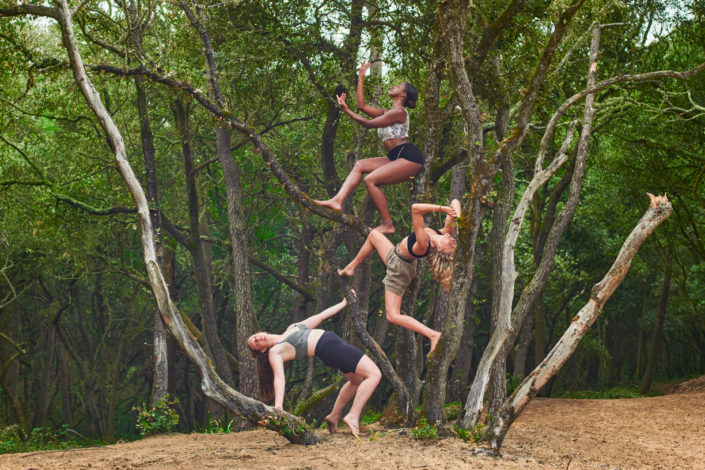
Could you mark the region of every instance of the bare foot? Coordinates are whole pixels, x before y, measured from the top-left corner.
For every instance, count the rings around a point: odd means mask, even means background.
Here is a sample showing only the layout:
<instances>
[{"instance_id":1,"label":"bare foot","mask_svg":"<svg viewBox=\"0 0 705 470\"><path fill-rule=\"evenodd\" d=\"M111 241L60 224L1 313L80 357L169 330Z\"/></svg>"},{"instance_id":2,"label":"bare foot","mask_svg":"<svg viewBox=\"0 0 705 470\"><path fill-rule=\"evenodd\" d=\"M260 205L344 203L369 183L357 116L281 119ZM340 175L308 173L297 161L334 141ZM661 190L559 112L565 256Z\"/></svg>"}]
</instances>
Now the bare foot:
<instances>
[{"instance_id":1,"label":"bare foot","mask_svg":"<svg viewBox=\"0 0 705 470\"><path fill-rule=\"evenodd\" d=\"M375 229L384 234L391 234L395 232L395 229L392 222L388 222L384 222Z\"/></svg>"},{"instance_id":2,"label":"bare foot","mask_svg":"<svg viewBox=\"0 0 705 470\"><path fill-rule=\"evenodd\" d=\"M353 269L346 267L345 268L337 270L338 275L342 277L350 277L354 275L354 269Z\"/></svg>"},{"instance_id":3,"label":"bare foot","mask_svg":"<svg viewBox=\"0 0 705 470\"><path fill-rule=\"evenodd\" d=\"M329 433L333 434L337 433L338 429L338 419L334 419L329 415L324 418L325 420L328 424L328 429Z\"/></svg>"},{"instance_id":4,"label":"bare foot","mask_svg":"<svg viewBox=\"0 0 705 470\"><path fill-rule=\"evenodd\" d=\"M357 420L354 420L348 415L343 418L343 420L350 429L353 435L359 439L359 425Z\"/></svg>"},{"instance_id":5,"label":"bare foot","mask_svg":"<svg viewBox=\"0 0 705 470\"><path fill-rule=\"evenodd\" d=\"M322 201L316 200L314 202L319 205L330 208L336 210L341 210L342 206L342 204L338 202L333 199L329 199L329 200Z\"/></svg>"},{"instance_id":6,"label":"bare foot","mask_svg":"<svg viewBox=\"0 0 705 470\"><path fill-rule=\"evenodd\" d=\"M431 343L431 347L429 352L426 357L428 357L432 354L435 349L440 338L441 334L440 332L434 332L430 339Z\"/></svg>"}]
</instances>

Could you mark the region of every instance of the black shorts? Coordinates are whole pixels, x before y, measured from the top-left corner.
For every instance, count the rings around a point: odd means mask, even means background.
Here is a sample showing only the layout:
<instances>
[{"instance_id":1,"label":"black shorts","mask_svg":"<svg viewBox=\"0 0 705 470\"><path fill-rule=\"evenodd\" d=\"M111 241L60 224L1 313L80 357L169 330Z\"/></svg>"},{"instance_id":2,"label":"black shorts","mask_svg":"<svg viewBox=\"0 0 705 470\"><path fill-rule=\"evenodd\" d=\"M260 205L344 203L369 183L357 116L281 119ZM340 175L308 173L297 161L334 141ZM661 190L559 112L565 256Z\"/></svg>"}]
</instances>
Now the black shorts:
<instances>
[{"instance_id":1,"label":"black shorts","mask_svg":"<svg viewBox=\"0 0 705 470\"><path fill-rule=\"evenodd\" d=\"M337 335L331 332L325 331L318 341L315 350L315 356L319 357L326 366L339 369L345 374L350 373L354 373L358 364L364 353L359 349L349 344Z\"/></svg>"},{"instance_id":2,"label":"black shorts","mask_svg":"<svg viewBox=\"0 0 705 470\"><path fill-rule=\"evenodd\" d=\"M395 147L388 152L387 157L392 161L393 161L399 158L402 158L415 163L424 164L425 160L421 151L413 144L409 142L402 144Z\"/></svg>"}]
</instances>

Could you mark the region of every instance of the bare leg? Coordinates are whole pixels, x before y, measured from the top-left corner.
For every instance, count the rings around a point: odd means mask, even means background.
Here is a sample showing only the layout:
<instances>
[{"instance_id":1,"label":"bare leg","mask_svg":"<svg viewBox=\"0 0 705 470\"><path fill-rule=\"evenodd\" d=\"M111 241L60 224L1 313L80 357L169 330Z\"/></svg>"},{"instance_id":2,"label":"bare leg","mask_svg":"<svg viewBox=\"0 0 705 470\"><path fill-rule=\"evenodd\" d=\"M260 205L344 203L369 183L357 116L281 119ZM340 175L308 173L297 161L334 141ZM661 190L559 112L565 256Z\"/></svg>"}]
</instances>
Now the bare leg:
<instances>
[{"instance_id":1,"label":"bare leg","mask_svg":"<svg viewBox=\"0 0 705 470\"><path fill-rule=\"evenodd\" d=\"M340 210L343 202L348 195L359 185L362 180L363 174L372 172L384 165L390 163L390 160L386 157L373 158L358 160L344 182L337 194L332 199L321 201L314 201L319 205L336 210Z\"/></svg>"},{"instance_id":2,"label":"bare leg","mask_svg":"<svg viewBox=\"0 0 705 470\"><path fill-rule=\"evenodd\" d=\"M428 327L414 318L408 315L401 314L401 309L402 297L385 289L385 301L386 317L389 322L403 327L425 336L431 341L431 348L428 354L430 355L435 348L440 337L441 333Z\"/></svg>"},{"instance_id":3,"label":"bare leg","mask_svg":"<svg viewBox=\"0 0 705 470\"><path fill-rule=\"evenodd\" d=\"M386 258L389 252L389 250L394 248L394 245L381 233L376 228L369 233L365 242L353 260L344 268L338 270L338 276L352 276L356 267L376 250L382 261L382 262L386 264Z\"/></svg>"},{"instance_id":4,"label":"bare leg","mask_svg":"<svg viewBox=\"0 0 705 470\"><path fill-rule=\"evenodd\" d=\"M325 420L328 424L328 431L333 434L337 432L338 428L338 422L344 408L347 404L355 395L358 389L359 384L362 382L362 378L358 377L353 373L344 374L348 377L349 381L344 384L339 393L332 410L325 418Z\"/></svg>"},{"instance_id":5,"label":"bare leg","mask_svg":"<svg viewBox=\"0 0 705 470\"><path fill-rule=\"evenodd\" d=\"M358 364L354 374L362 379L358 386L350 411L343 419L355 436L359 436L359 421L364 406L376 388L381 378L381 373L378 367L367 355L363 356Z\"/></svg>"},{"instance_id":6,"label":"bare leg","mask_svg":"<svg viewBox=\"0 0 705 470\"><path fill-rule=\"evenodd\" d=\"M392 222L385 195L379 187L381 185L387 185L400 183L408 180L416 175L421 169L423 165L400 158L371 172L365 179L365 186L380 214L382 224L376 229L383 233L394 233L395 230Z\"/></svg>"}]
</instances>

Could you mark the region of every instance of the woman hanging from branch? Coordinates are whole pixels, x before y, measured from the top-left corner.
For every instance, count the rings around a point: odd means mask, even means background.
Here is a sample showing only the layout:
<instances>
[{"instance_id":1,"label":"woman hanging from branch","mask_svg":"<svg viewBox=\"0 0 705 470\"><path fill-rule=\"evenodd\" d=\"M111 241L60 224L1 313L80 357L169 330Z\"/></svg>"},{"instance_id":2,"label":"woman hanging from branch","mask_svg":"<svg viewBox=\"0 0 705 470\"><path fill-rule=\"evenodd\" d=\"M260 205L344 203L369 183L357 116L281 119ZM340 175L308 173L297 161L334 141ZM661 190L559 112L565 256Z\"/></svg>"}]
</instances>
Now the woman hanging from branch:
<instances>
[{"instance_id":1,"label":"woman hanging from branch","mask_svg":"<svg viewBox=\"0 0 705 470\"><path fill-rule=\"evenodd\" d=\"M395 246L378 230L372 230L356 256L345 268L338 270L339 276L352 276L356 267L376 250L387 269L383 282L385 286L385 303L386 317L388 321L428 337L431 343L429 355L433 352L440 337L441 333L426 326L411 316L401 314L402 295L416 275L416 260L428 256L428 260L434 279L438 280L445 290L449 290L452 279L454 254L457 247L456 241L452 234L452 221L460 216L461 210L460 202L455 198L449 206L421 203L412 204L412 216L413 232ZM425 227L423 214L441 212L447 214L444 227L438 230Z\"/></svg>"},{"instance_id":2,"label":"woman hanging from branch","mask_svg":"<svg viewBox=\"0 0 705 470\"><path fill-rule=\"evenodd\" d=\"M355 436L359 436L359 420L364 406L376 388L381 378L381 373L376 364L359 349L347 343L334 333L317 328L320 323L341 311L347 304L347 299L329 308L300 322L289 325L283 334L257 333L248 338L247 343L257 360L262 399L266 401L274 395L274 408L283 409L285 386L284 362L315 356L319 357L325 365L341 370L349 380L341 389L331 412L325 419L330 433L336 433L339 419L346 404L352 399L353 403L348 413L343 419Z\"/></svg>"},{"instance_id":3,"label":"woman hanging from branch","mask_svg":"<svg viewBox=\"0 0 705 470\"><path fill-rule=\"evenodd\" d=\"M368 192L380 214L382 224L377 227L377 231L384 234L394 233L394 228L384 193L380 190L380 186L400 183L408 180L418 174L424 164L424 158L420 150L410 142L408 137L409 123L409 115L406 108L414 108L418 97L418 91L411 83L403 82L393 88L388 92L394 102L390 110L366 105L363 84L365 73L370 68L370 63L364 63L360 68L357 87L357 104L359 109L373 119L368 119L350 110L346 103L346 92L336 98L342 109L354 121L366 128L376 128L386 150L387 156L358 160L336 195L327 201L315 201L320 205L337 210L341 209L343 201L361 182L364 174L367 174L364 181Z\"/></svg>"}]
</instances>

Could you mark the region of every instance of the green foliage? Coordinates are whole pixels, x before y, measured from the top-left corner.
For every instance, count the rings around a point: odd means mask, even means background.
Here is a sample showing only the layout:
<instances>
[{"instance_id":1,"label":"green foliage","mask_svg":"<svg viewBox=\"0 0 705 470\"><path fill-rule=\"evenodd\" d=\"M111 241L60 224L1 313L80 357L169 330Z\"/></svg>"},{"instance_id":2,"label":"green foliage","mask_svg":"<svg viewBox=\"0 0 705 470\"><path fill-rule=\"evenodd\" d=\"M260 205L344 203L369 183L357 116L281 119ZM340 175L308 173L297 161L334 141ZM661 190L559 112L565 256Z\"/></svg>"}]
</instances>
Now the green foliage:
<instances>
[{"instance_id":1,"label":"green foliage","mask_svg":"<svg viewBox=\"0 0 705 470\"><path fill-rule=\"evenodd\" d=\"M264 426L268 423L271 428L278 429L281 434L286 437L302 435L309 428L303 419L294 420L285 415L270 415L259 423Z\"/></svg>"},{"instance_id":2,"label":"green foliage","mask_svg":"<svg viewBox=\"0 0 705 470\"><path fill-rule=\"evenodd\" d=\"M63 425L57 429L53 429L46 427L39 427L35 428L27 435L23 432L18 425L11 425L0 430L0 454L37 451L38 450L65 449L80 446L92 446L105 445L105 441L87 439L74 431L67 425Z\"/></svg>"},{"instance_id":3,"label":"green foliage","mask_svg":"<svg viewBox=\"0 0 705 470\"><path fill-rule=\"evenodd\" d=\"M137 421L137 427L141 436L145 436L170 432L179 423L179 417L175 407L178 402L178 398L174 397L172 400L168 395L156 403L155 406L149 409L143 406L139 406L132 408L138 412Z\"/></svg>"},{"instance_id":4,"label":"green foliage","mask_svg":"<svg viewBox=\"0 0 705 470\"><path fill-rule=\"evenodd\" d=\"M440 422L436 422L435 424L429 424L425 417L421 417L418 422L417 426L411 429L411 433L414 438L418 440L438 440L439 438L438 429L440 425Z\"/></svg>"},{"instance_id":5,"label":"green foliage","mask_svg":"<svg viewBox=\"0 0 705 470\"><path fill-rule=\"evenodd\" d=\"M234 419L227 420L227 415L219 419L212 419L209 411L208 413L208 421L206 425L202 426L196 425L196 432L201 433L207 434L211 434L232 433L232 426Z\"/></svg>"},{"instance_id":6,"label":"green foliage","mask_svg":"<svg viewBox=\"0 0 705 470\"><path fill-rule=\"evenodd\" d=\"M517 376L508 373L507 375L506 390L506 395L509 396L512 394L521 383L523 379Z\"/></svg>"},{"instance_id":7,"label":"green foliage","mask_svg":"<svg viewBox=\"0 0 705 470\"><path fill-rule=\"evenodd\" d=\"M455 402L448 403L444 405L444 411L445 417L447 421L452 421L458 418L462 412L463 408L461 402L457 401Z\"/></svg>"},{"instance_id":8,"label":"green foliage","mask_svg":"<svg viewBox=\"0 0 705 470\"><path fill-rule=\"evenodd\" d=\"M463 428L458 425L454 425L452 428L453 431L457 437L465 441L469 441L473 440L474 442L474 433L472 433L466 429Z\"/></svg>"},{"instance_id":9,"label":"green foliage","mask_svg":"<svg viewBox=\"0 0 705 470\"><path fill-rule=\"evenodd\" d=\"M477 423L472 433L472 439L474 442L478 442L482 439L484 428L485 430L486 425L483 423Z\"/></svg>"},{"instance_id":10,"label":"green foliage","mask_svg":"<svg viewBox=\"0 0 705 470\"><path fill-rule=\"evenodd\" d=\"M645 396L640 393L640 386L636 384L631 385L624 385L601 390L582 390L574 392L565 391L560 395L562 398L585 399L609 399L632 398L639 398ZM660 394L653 389L648 392L646 396L656 396Z\"/></svg>"},{"instance_id":11,"label":"green foliage","mask_svg":"<svg viewBox=\"0 0 705 470\"><path fill-rule=\"evenodd\" d=\"M360 420L360 425L368 425L376 422L379 421L380 417L381 417L381 413L370 410L368 410L363 416Z\"/></svg>"}]
</instances>

